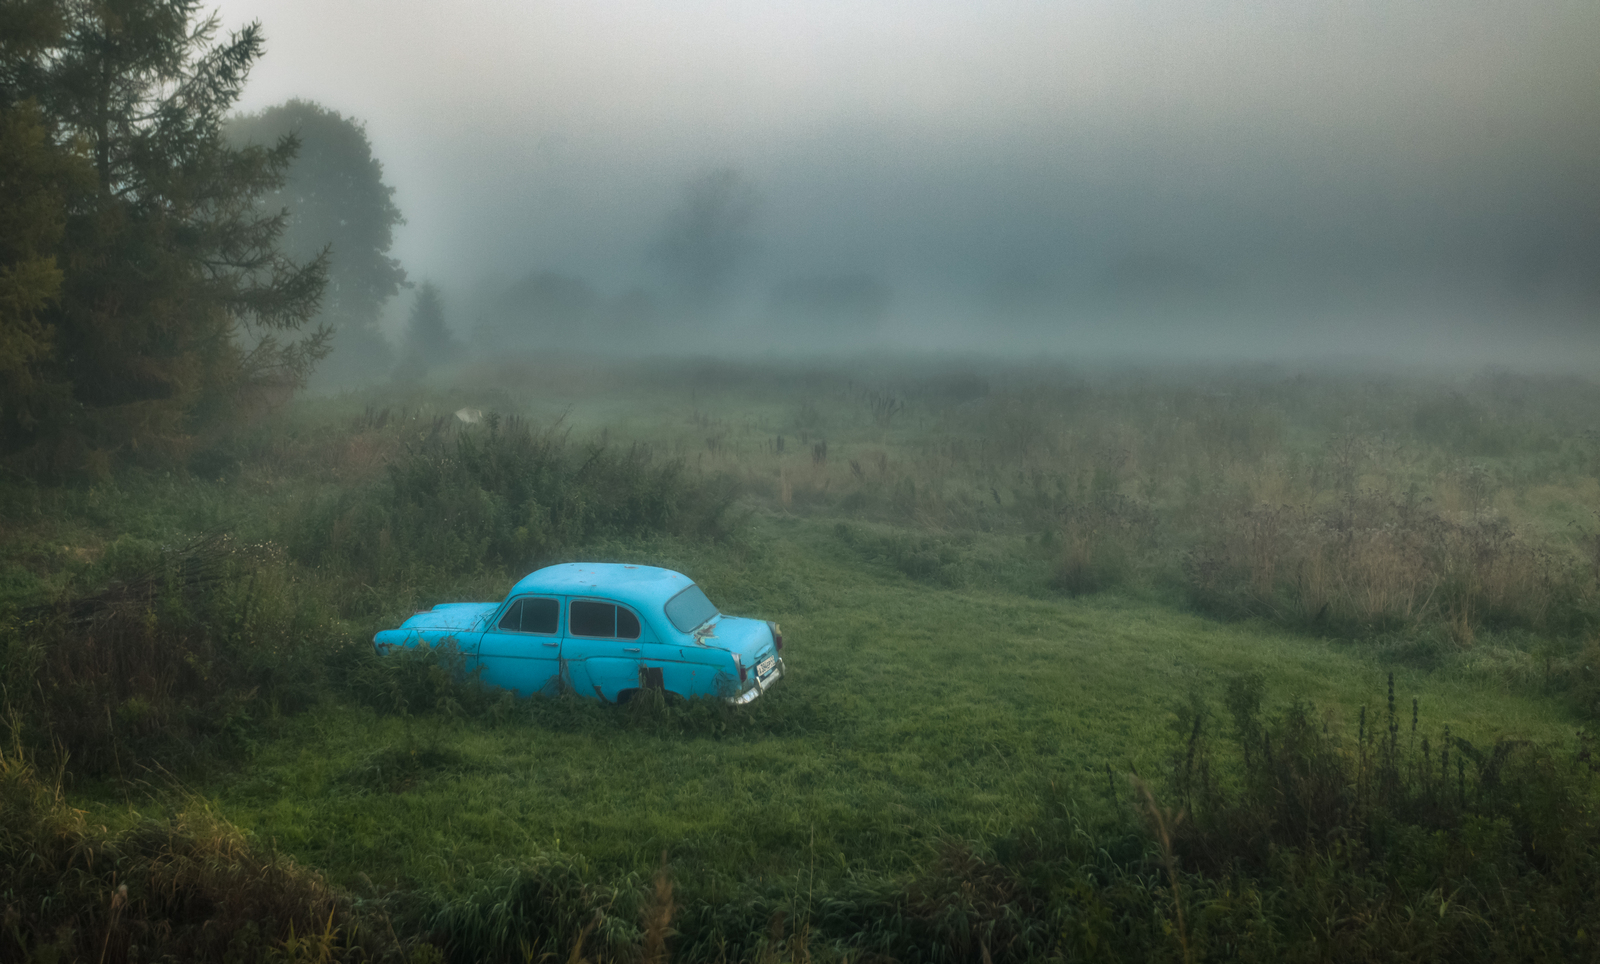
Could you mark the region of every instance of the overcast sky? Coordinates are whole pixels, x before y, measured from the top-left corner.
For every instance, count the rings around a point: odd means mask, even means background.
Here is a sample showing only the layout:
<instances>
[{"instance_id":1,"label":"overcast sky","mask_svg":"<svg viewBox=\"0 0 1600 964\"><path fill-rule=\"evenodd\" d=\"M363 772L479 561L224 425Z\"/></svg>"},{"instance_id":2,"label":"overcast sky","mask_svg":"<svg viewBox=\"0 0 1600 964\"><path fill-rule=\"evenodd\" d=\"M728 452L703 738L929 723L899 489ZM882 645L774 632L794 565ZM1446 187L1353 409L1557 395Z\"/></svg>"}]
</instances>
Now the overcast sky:
<instances>
[{"instance_id":1,"label":"overcast sky","mask_svg":"<svg viewBox=\"0 0 1600 964\"><path fill-rule=\"evenodd\" d=\"M1318 0L1097 0L1093 2L804 0L547 1L232 0L218 7L225 28L260 19L268 44L240 106L252 110L300 96L362 120L406 218L395 251L410 271L461 291L490 275L510 279L535 269L574 273L607 292L661 281L652 248L690 178L731 167L755 193L751 238L738 281L748 306L789 279L867 276L893 297L886 333L924 329L954 340L1002 323L1023 341L1057 325L1089 344L1135 316L1148 331L1185 331L1175 345L1255 343L1268 331L1313 351L1334 351L1356 332L1375 332L1420 353L1454 330L1485 351L1537 344L1593 350L1600 291L1600 4L1592 0Z\"/></svg>"}]
</instances>

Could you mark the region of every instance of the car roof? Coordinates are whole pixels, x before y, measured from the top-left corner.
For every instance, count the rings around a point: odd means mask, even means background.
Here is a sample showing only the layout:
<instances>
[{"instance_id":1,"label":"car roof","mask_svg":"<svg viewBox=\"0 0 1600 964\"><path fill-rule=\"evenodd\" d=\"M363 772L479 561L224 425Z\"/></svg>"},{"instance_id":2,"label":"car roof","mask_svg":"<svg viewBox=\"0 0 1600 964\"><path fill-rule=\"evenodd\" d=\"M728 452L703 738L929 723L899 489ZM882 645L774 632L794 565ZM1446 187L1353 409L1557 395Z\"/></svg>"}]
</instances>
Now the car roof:
<instances>
[{"instance_id":1,"label":"car roof","mask_svg":"<svg viewBox=\"0 0 1600 964\"><path fill-rule=\"evenodd\" d=\"M689 577L672 570L650 566L607 563L570 563L551 566L535 571L517 582L510 593L546 593L574 596L599 596L626 603L638 608L658 608L693 582Z\"/></svg>"}]
</instances>

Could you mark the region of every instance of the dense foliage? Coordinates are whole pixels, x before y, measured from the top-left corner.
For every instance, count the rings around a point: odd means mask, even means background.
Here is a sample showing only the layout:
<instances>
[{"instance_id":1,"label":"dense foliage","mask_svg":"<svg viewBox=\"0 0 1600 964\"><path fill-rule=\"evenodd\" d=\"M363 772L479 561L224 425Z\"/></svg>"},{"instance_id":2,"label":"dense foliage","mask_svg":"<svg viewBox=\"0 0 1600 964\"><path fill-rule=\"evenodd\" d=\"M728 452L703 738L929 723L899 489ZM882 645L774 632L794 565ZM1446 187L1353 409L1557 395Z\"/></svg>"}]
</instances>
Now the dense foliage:
<instances>
[{"instance_id":1,"label":"dense foliage","mask_svg":"<svg viewBox=\"0 0 1600 964\"><path fill-rule=\"evenodd\" d=\"M229 148L221 127L262 47L254 24L216 43L217 19L200 20L195 0L115 0L105 3L13 0L4 6L6 40L0 48L0 155L8 159L0 192L0 222L9 227L0 255L0 364L8 374L0 419L0 452L24 452L41 471L104 470L113 458L182 460L199 435L299 384L328 349L326 330L296 336L315 313L326 275L322 258L295 264L278 251L282 214L260 212L254 200L279 185L296 146L288 139L271 147Z\"/></svg>"}]
</instances>

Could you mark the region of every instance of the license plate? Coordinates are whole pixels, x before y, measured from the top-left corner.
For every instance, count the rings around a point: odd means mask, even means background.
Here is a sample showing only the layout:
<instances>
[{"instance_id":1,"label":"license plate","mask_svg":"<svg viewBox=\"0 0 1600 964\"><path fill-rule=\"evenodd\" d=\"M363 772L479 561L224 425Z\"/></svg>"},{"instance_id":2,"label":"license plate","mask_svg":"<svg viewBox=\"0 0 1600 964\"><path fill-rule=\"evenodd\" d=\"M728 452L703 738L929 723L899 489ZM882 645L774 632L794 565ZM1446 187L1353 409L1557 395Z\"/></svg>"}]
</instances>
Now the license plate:
<instances>
[{"instance_id":1,"label":"license plate","mask_svg":"<svg viewBox=\"0 0 1600 964\"><path fill-rule=\"evenodd\" d=\"M757 674L763 677L769 674L775 667L775 657L768 657L757 664Z\"/></svg>"}]
</instances>

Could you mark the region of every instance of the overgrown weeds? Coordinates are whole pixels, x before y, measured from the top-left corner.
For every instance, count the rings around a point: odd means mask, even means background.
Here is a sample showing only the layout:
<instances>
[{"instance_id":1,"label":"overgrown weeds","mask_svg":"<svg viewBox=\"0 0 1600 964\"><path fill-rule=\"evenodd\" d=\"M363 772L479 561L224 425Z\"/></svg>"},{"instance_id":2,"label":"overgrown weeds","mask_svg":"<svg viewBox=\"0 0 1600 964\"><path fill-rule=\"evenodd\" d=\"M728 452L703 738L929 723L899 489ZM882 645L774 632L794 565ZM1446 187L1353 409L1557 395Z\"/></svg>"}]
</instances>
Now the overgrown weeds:
<instances>
[{"instance_id":1,"label":"overgrown weeds","mask_svg":"<svg viewBox=\"0 0 1600 964\"><path fill-rule=\"evenodd\" d=\"M265 431L194 468L230 481L146 480L154 499L210 503L163 520L161 530L203 531L236 498L249 536L166 541L122 500L33 492L0 521L35 542L7 556L4 624L6 701L38 759L71 762L63 778L245 756L274 719L330 695L382 714L377 738L307 782L375 812L495 771L471 740L500 727L514 740L578 733L577 746L629 743L649 754L694 750L788 772L732 784L752 797L732 844L770 833L746 876L631 874L551 846L466 871L375 899L422 960L437 945L458 960L986 960L1579 959L1594 956L1596 839L1591 753L1449 733L1399 694L1344 724L1310 701L1270 706L1262 681L1245 676L1184 705L1170 779L1143 804L1114 776L1115 817L1073 799L1085 781L1041 772L1037 818L928 843L925 836L859 844L895 868L863 867L847 853L821 875L771 857L807 837L801 820L767 822L766 798L844 779L832 830L855 820L857 768L933 768L944 762L921 741L897 757L860 745L854 709L925 673L945 682L982 666L985 637L1015 632L995 693L1032 715L1046 676L1022 674L1030 648L1058 654L1105 623L985 625L950 647L887 646L935 598L980 604L982 589L1006 590L1006 605L1085 611L1098 603L1040 603L1038 596L1170 588L1201 610L1371 641L1371 660L1485 666L1593 714L1600 703L1592 444L1581 431L1599 407L1592 386L1472 384L1460 393L1339 378L1094 379L1051 372L1034 379L932 378L863 387L814 379L765 410L703 389L682 432L621 442L503 418L465 429L448 417L366 414L353 425L304 434ZM773 580L775 599L853 642L812 666L838 702L819 702L787 682L747 708L645 692L620 708L575 695L520 701L480 686L450 647L376 658L369 633L425 596L496 587L542 563L601 545L642 553L677 538L723 553L743 511L765 507L776 517L763 538L807 514L826 567L866 580L879 566L960 597L903 584L844 613L796 568ZM265 957L305 959L400 952L353 903L191 804L178 819L104 833L63 804L58 780L32 772L6 785L6 958ZM393 825L355 846L432 848L433 831ZM56 536L46 516L69 504L92 537ZM936 787L914 818L923 829L945 818ZM714 841L695 840L679 866L703 868ZM1027 800L1036 787L1021 776L997 790ZM587 820L582 789L560 819Z\"/></svg>"},{"instance_id":2,"label":"overgrown weeds","mask_svg":"<svg viewBox=\"0 0 1600 964\"><path fill-rule=\"evenodd\" d=\"M130 778L157 757L169 768L214 754L228 755L249 749L264 718L305 707L317 698L319 686L351 642L317 614L314 595L271 545L244 545L227 533L213 533L177 547L139 546L108 554L107 581L97 590L14 612L1 623L7 709L18 714L31 746L72 758L77 773L119 772Z\"/></svg>"},{"instance_id":3,"label":"overgrown weeds","mask_svg":"<svg viewBox=\"0 0 1600 964\"><path fill-rule=\"evenodd\" d=\"M520 418L489 415L481 429L440 429L405 449L388 467L386 479L362 488L342 490L303 509L288 540L296 559L338 581L349 600L362 599L356 587L437 582L442 575L505 569L529 572L576 545L664 533L712 541L728 538L734 530L730 511L738 489L729 482L691 480L681 459L658 458L650 446L634 445L624 449L603 441L579 443L558 423L539 428Z\"/></svg>"},{"instance_id":4,"label":"overgrown weeds","mask_svg":"<svg viewBox=\"0 0 1600 964\"><path fill-rule=\"evenodd\" d=\"M1189 872L1233 889L1280 889L1271 899L1282 918L1273 922L1281 947L1323 947L1336 959L1361 956L1380 946L1403 959L1425 954L1456 960L1516 960L1592 954L1587 935L1600 916L1600 900L1587 883L1600 869L1600 824L1595 818L1596 771L1581 733L1577 754L1504 736L1485 746L1428 726L1417 703L1397 700L1392 675L1384 703L1372 713L1363 707L1354 734L1343 732L1300 699L1269 715L1259 675L1231 679L1226 688L1226 725L1199 699L1180 709L1170 791L1187 816L1173 827L1171 847ZM1518 922L1539 919L1537 933Z\"/></svg>"},{"instance_id":5,"label":"overgrown weeds","mask_svg":"<svg viewBox=\"0 0 1600 964\"><path fill-rule=\"evenodd\" d=\"M1184 573L1192 598L1202 608L1223 613L1267 616L1286 622L1370 631L1430 624L1446 626L1461 646L1472 645L1474 628L1522 628L1561 635L1583 630L1598 617L1592 576L1573 558L1525 540L1503 517L1481 516L1458 522L1433 509L1368 493L1324 510L1258 505L1239 516L1218 518L1188 557Z\"/></svg>"},{"instance_id":6,"label":"overgrown weeds","mask_svg":"<svg viewBox=\"0 0 1600 964\"><path fill-rule=\"evenodd\" d=\"M152 960L368 960L398 952L392 933L357 916L349 899L329 887L320 875L257 845L196 801L168 820L137 819L129 829L114 832L93 824L65 801L59 771L42 775L15 741L0 753L0 899L5 905L4 927L0 929L0 959L26 961L71 960L109 962Z\"/></svg>"},{"instance_id":7,"label":"overgrown weeds","mask_svg":"<svg viewBox=\"0 0 1600 964\"><path fill-rule=\"evenodd\" d=\"M1075 595L1115 590L1177 592L1205 613L1267 619L1299 629L1357 637L1440 629L1467 648L1483 633L1524 630L1576 640L1600 628L1600 585L1593 540L1595 450L1586 428L1600 418L1600 394L1588 382L1491 372L1455 380L1308 371L1086 371L1018 366L986 379L940 371L839 372L773 373L774 395L793 390L801 415L786 406L766 420L720 420L717 444L694 456L696 467L739 477L749 493L782 514L820 515L866 536L859 547L921 581L962 588L999 581L1013 589L1025 582ZM1026 538L1049 560L1046 567L995 567L969 551L974 537L1011 542L1001 554L1017 555ZM679 434L666 422L660 441L692 452L704 427L697 421ZM862 408L862 398L896 400L892 423ZM951 383L983 384L983 391L945 391ZM784 432L795 432L804 446L780 446Z\"/></svg>"}]
</instances>

